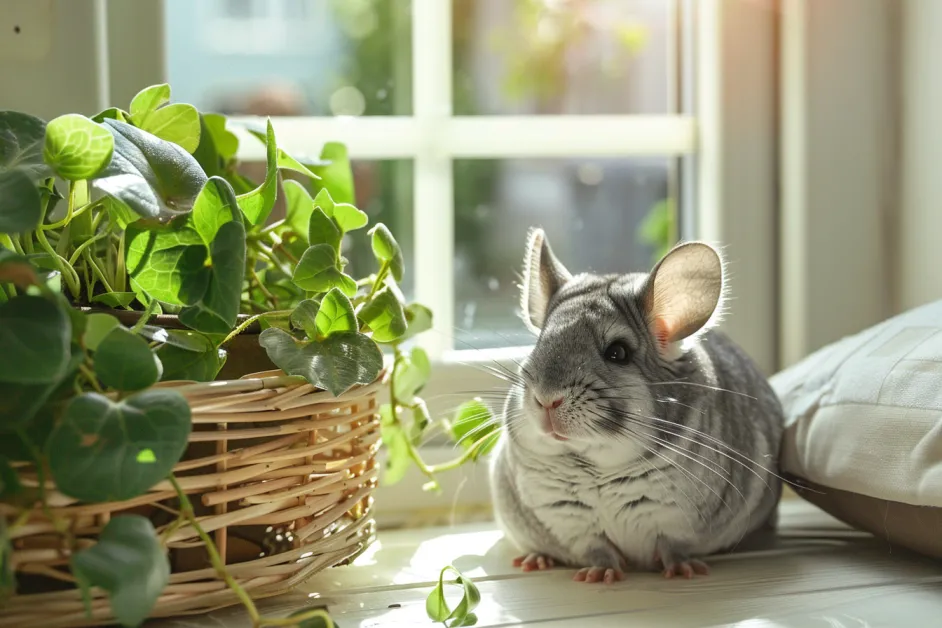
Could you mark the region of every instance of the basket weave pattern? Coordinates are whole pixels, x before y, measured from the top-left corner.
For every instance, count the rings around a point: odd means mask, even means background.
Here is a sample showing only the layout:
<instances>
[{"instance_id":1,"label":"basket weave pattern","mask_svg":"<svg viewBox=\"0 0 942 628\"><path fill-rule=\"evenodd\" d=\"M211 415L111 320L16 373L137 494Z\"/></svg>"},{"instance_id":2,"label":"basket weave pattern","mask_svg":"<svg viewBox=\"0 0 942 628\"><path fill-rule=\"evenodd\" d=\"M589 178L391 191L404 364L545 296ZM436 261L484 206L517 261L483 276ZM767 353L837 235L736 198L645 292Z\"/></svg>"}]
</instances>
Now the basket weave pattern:
<instances>
[{"instance_id":1,"label":"basket weave pattern","mask_svg":"<svg viewBox=\"0 0 942 628\"><path fill-rule=\"evenodd\" d=\"M214 540L232 575L255 600L282 593L318 571L350 559L365 549L375 535L370 506L379 471L375 459L380 440L376 397L382 381L353 389L338 398L274 371L248 375L244 379L195 384L176 382L159 384L182 392L191 407L193 426L189 448L174 472L197 512L200 525ZM133 513L150 517L160 533L166 533L172 568L170 583L153 609L153 618L198 613L238 603L238 598L215 574L195 530L189 524L172 529L179 506L170 482L161 482L145 495L122 503L81 504L55 491L54 484L48 484L48 501L59 519L67 521L79 547L91 545L105 524L115 515ZM14 595L0 612L0 626L90 626L112 621L108 599L101 590L93 590L91 620L76 589ZM38 508L26 524L12 531L17 578L41 576L66 583L74 582L68 570L68 557L49 519ZM27 485L31 477L21 469L21 480ZM0 505L4 517L13 511Z\"/></svg>"}]
</instances>

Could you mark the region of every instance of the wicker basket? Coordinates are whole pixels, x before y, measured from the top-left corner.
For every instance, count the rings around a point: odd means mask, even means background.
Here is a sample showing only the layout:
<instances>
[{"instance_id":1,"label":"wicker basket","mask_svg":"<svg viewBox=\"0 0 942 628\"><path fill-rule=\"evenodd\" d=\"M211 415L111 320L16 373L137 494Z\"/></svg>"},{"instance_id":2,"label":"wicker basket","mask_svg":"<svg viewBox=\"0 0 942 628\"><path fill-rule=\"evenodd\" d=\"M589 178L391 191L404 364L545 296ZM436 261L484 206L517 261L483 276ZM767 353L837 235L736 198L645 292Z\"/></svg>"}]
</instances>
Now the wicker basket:
<instances>
[{"instance_id":1,"label":"wicker basket","mask_svg":"<svg viewBox=\"0 0 942 628\"><path fill-rule=\"evenodd\" d=\"M375 535L370 506L379 471L375 457L380 441L376 396L383 380L351 390L338 398L274 371L249 375L242 379L204 383L169 382L160 385L175 388L187 398L192 410L193 430L187 452L174 471L196 510L202 527L212 535L232 574L255 600L282 593L318 571L352 559L366 548ZM89 618L68 571L68 557L59 548L49 520L38 509L29 522L13 531L15 569L19 579L44 578L45 592L16 594L0 612L0 627L32 627L98 626L113 621L106 595L97 589L92 600L93 616ZM172 572L170 583L155 606L152 618L201 613L237 603L237 597L218 579L194 530L184 525L169 537ZM89 545L112 516L132 512L150 517L160 531L175 519L176 496L169 482L163 482L141 497L124 502L83 505L52 490L50 501L57 515L69 521L80 545ZM58 581L67 589L48 592L48 584Z\"/></svg>"}]
</instances>

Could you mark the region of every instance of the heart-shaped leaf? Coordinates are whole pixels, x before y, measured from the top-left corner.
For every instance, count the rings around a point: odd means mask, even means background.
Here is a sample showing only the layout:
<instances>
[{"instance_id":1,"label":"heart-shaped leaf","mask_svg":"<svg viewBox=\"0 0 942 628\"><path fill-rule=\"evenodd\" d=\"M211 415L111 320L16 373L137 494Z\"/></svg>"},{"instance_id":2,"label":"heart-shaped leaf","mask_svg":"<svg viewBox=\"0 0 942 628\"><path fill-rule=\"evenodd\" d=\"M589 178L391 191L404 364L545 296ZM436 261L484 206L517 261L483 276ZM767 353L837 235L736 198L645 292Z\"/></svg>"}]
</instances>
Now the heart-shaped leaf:
<instances>
[{"instance_id":1,"label":"heart-shaped leaf","mask_svg":"<svg viewBox=\"0 0 942 628\"><path fill-rule=\"evenodd\" d=\"M221 225L232 220L241 221L240 209L234 192L230 184L223 178L214 176L209 179L197 198L193 208L192 217L193 224L207 246L211 245Z\"/></svg>"},{"instance_id":2,"label":"heart-shaped leaf","mask_svg":"<svg viewBox=\"0 0 942 628\"><path fill-rule=\"evenodd\" d=\"M135 95L130 104L130 113L137 123L142 122L147 115L170 101L171 91L169 84L164 83L153 85L143 89Z\"/></svg>"},{"instance_id":3,"label":"heart-shaped leaf","mask_svg":"<svg viewBox=\"0 0 942 628\"><path fill-rule=\"evenodd\" d=\"M166 478L185 450L191 429L191 411L184 398L176 391L164 389L148 389L117 402L97 393L86 393L72 399L46 443L46 455L58 489L65 494L87 503L128 500L144 493L157 483ZM150 450L153 454L153 462L142 463L137 460L143 450Z\"/></svg>"},{"instance_id":4,"label":"heart-shaped leaf","mask_svg":"<svg viewBox=\"0 0 942 628\"><path fill-rule=\"evenodd\" d=\"M123 327L117 326L100 341L94 354L95 370L97 377L105 386L121 391L135 391L144 389L159 381L162 371L161 362L152 352L144 339Z\"/></svg>"},{"instance_id":5,"label":"heart-shaped leaf","mask_svg":"<svg viewBox=\"0 0 942 628\"><path fill-rule=\"evenodd\" d=\"M67 114L51 120L46 126L43 154L45 162L61 177L68 180L80 180L93 178L110 163L115 146L115 141L108 129L84 116L77 114Z\"/></svg>"},{"instance_id":6,"label":"heart-shaped leaf","mask_svg":"<svg viewBox=\"0 0 942 628\"><path fill-rule=\"evenodd\" d=\"M388 287L384 288L376 293L373 297L359 312L359 318L365 322L373 332L372 336L375 341L383 343L392 342L398 339L406 332L407 324L402 305L396 296Z\"/></svg>"},{"instance_id":7,"label":"heart-shaped leaf","mask_svg":"<svg viewBox=\"0 0 942 628\"><path fill-rule=\"evenodd\" d=\"M126 265L133 291L172 305L192 305L199 301L206 292L210 278L210 271L205 266L208 251L197 231L186 223L175 221L168 226L141 228L136 223L129 226L126 233Z\"/></svg>"},{"instance_id":8,"label":"heart-shaped leaf","mask_svg":"<svg viewBox=\"0 0 942 628\"><path fill-rule=\"evenodd\" d=\"M115 309L120 308L128 308L135 299L137 295L133 292L110 292L93 296L90 300L91 303L99 303Z\"/></svg>"},{"instance_id":9,"label":"heart-shaped leaf","mask_svg":"<svg viewBox=\"0 0 942 628\"><path fill-rule=\"evenodd\" d=\"M111 132L114 138L114 154L110 164L93 184L103 192L121 201L141 216L151 218L166 218L190 211L207 178L199 164L189 153L177 144L163 140L147 132L125 123L108 119L103 123Z\"/></svg>"},{"instance_id":10,"label":"heart-shaped leaf","mask_svg":"<svg viewBox=\"0 0 942 628\"><path fill-rule=\"evenodd\" d=\"M314 206L322 209L327 216L333 219L341 231L344 233L361 228L368 223L368 216L363 212L351 204L335 202L328 189L322 188L314 199Z\"/></svg>"},{"instance_id":11,"label":"heart-shaped leaf","mask_svg":"<svg viewBox=\"0 0 942 628\"><path fill-rule=\"evenodd\" d=\"M268 217L275 203L277 195L277 175L278 171L277 154L274 131L270 120L267 122L267 145L266 176L264 182L257 188L245 194L238 196L238 202L248 220L254 225L263 223Z\"/></svg>"},{"instance_id":12,"label":"heart-shaped leaf","mask_svg":"<svg viewBox=\"0 0 942 628\"><path fill-rule=\"evenodd\" d=\"M212 264L209 285L202 299L191 307L185 308L179 315L180 322L195 330L212 334L226 334L232 330L238 316L246 263L246 235L245 228L241 222L230 221L219 227L210 249Z\"/></svg>"},{"instance_id":13,"label":"heart-shaped leaf","mask_svg":"<svg viewBox=\"0 0 942 628\"><path fill-rule=\"evenodd\" d=\"M340 288L346 295L351 296L356 294L356 282L337 268L337 260L336 251L328 244L318 244L310 247L305 251L295 268L292 280L297 286L306 291L320 293L325 292L335 287Z\"/></svg>"},{"instance_id":14,"label":"heart-shaped leaf","mask_svg":"<svg viewBox=\"0 0 942 628\"><path fill-rule=\"evenodd\" d=\"M238 137L233 133L227 129L225 116L214 113L207 113L202 116L206 126L213 139L216 150L225 163L234 157L238 150L239 142Z\"/></svg>"},{"instance_id":15,"label":"heart-shaped leaf","mask_svg":"<svg viewBox=\"0 0 942 628\"><path fill-rule=\"evenodd\" d=\"M380 262L388 263L392 275L397 282L401 281L404 271L404 264L402 252L397 242L387 227L382 223L377 223L370 231L372 248L375 256Z\"/></svg>"},{"instance_id":16,"label":"heart-shaped leaf","mask_svg":"<svg viewBox=\"0 0 942 628\"><path fill-rule=\"evenodd\" d=\"M449 426L449 431L453 439L465 449L475 449L472 460L476 460L490 452L497 443L500 431L499 424L493 419L493 415L488 407L478 397L460 405L456 411L454 419Z\"/></svg>"},{"instance_id":17,"label":"heart-shaped leaf","mask_svg":"<svg viewBox=\"0 0 942 628\"><path fill-rule=\"evenodd\" d=\"M309 244L313 245L320 244L327 244L339 254L340 243L342 238L342 234L333 220L327 216L321 208L315 207L311 213L309 218L308 239Z\"/></svg>"},{"instance_id":18,"label":"heart-shaped leaf","mask_svg":"<svg viewBox=\"0 0 942 628\"><path fill-rule=\"evenodd\" d=\"M31 181L37 182L52 176L52 171L43 158L43 147L46 123L42 120L30 115L13 111L0 111L0 172L15 169L23 170ZM0 195L0 199L4 199L4 195Z\"/></svg>"},{"instance_id":19,"label":"heart-shaped leaf","mask_svg":"<svg viewBox=\"0 0 942 628\"><path fill-rule=\"evenodd\" d=\"M40 193L35 183L30 177L26 170L19 169L0 170L0 233L15 234L33 231L42 219L42 209Z\"/></svg>"},{"instance_id":20,"label":"heart-shaped leaf","mask_svg":"<svg viewBox=\"0 0 942 628\"><path fill-rule=\"evenodd\" d=\"M402 355L395 363L395 384L394 393L397 399L409 402L419 393L427 383L431 374L431 366L427 354L423 349L415 347L409 356Z\"/></svg>"},{"instance_id":21,"label":"heart-shaped leaf","mask_svg":"<svg viewBox=\"0 0 942 628\"><path fill-rule=\"evenodd\" d=\"M291 314L290 321L295 328L303 330L310 339L317 339L318 332L316 322L316 317L320 307L320 300L306 299L299 302Z\"/></svg>"},{"instance_id":22,"label":"heart-shaped leaf","mask_svg":"<svg viewBox=\"0 0 942 628\"><path fill-rule=\"evenodd\" d=\"M86 318L86 328L83 337L84 346L91 351L97 350L102 341L116 328L120 326L119 320L110 314L97 312L89 314Z\"/></svg>"},{"instance_id":23,"label":"heart-shaped leaf","mask_svg":"<svg viewBox=\"0 0 942 628\"><path fill-rule=\"evenodd\" d=\"M406 331L400 339L400 342L404 341L432 328L433 315L430 309L418 303L412 303L405 308L404 312L406 317L407 325Z\"/></svg>"},{"instance_id":24,"label":"heart-shaped leaf","mask_svg":"<svg viewBox=\"0 0 942 628\"><path fill-rule=\"evenodd\" d=\"M329 142L324 145L321 154L322 165L311 166L311 170L322 179L314 184L318 190L325 188L329 190L332 197L337 203L344 203L355 204L354 183L351 167L349 161L346 145L338 142Z\"/></svg>"},{"instance_id":25,"label":"heart-shaped leaf","mask_svg":"<svg viewBox=\"0 0 942 628\"><path fill-rule=\"evenodd\" d=\"M140 626L151 613L159 597L169 582L171 565L152 524L147 518L139 515L121 515L110 520L99 535L97 544L76 553L70 560L71 570L84 590L89 586L96 586L108 592L112 611L115 617L123 626L132 627Z\"/></svg>"},{"instance_id":26,"label":"heart-shaped leaf","mask_svg":"<svg viewBox=\"0 0 942 628\"><path fill-rule=\"evenodd\" d=\"M182 103L174 103L160 108L145 115L142 122L136 123L138 127L166 141L175 143L191 154L198 148L200 140L201 128L199 113L193 105Z\"/></svg>"},{"instance_id":27,"label":"heart-shaped leaf","mask_svg":"<svg viewBox=\"0 0 942 628\"><path fill-rule=\"evenodd\" d=\"M91 117L94 122L101 123L108 119L114 119L123 122L128 122L129 114L118 108L114 107L110 107Z\"/></svg>"},{"instance_id":28,"label":"heart-shaped leaf","mask_svg":"<svg viewBox=\"0 0 942 628\"><path fill-rule=\"evenodd\" d=\"M287 374L303 376L312 385L329 391L335 396L339 396L354 385L371 383L376 379L383 365L383 356L377 345L367 336L354 332L342 332L333 334L320 342L298 343L285 331L275 328L268 328L260 334L259 341L272 361Z\"/></svg>"},{"instance_id":29,"label":"heart-shaped leaf","mask_svg":"<svg viewBox=\"0 0 942 628\"><path fill-rule=\"evenodd\" d=\"M157 349L157 354L163 365L162 381L187 380L204 382L213 380L225 362L225 352L218 349L209 337L201 333L187 330L166 330L167 342Z\"/></svg>"},{"instance_id":30,"label":"heart-shaped leaf","mask_svg":"<svg viewBox=\"0 0 942 628\"><path fill-rule=\"evenodd\" d=\"M316 315L315 326L319 337L328 337L335 333L357 331L357 322L351 302L338 288L332 288L323 299Z\"/></svg>"},{"instance_id":31,"label":"heart-shaped leaf","mask_svg":"<svg viewBox=\"0 0 942 628\"><path fill-rule=\"evenodd\" d=\"M15 384L46 384L58 381L64 376L70 360L71 322L65 311L50 300L37 296L21 295L0 304L0 347L4 348L0 361L0 382Z\"/></svg>"},{"instance_id":32,"label":"heart-shaped leaf","mask_svg":"<svg viewBox=\"0 0 942 628\"><path fill-rule=\"evenodd\" d=\"M288 179L282 183L286 201L286 223L292 231L306 240L309 231L310 219L314 206L313 201L305 188L298 181Z\"/></svg>"}]
</instances>

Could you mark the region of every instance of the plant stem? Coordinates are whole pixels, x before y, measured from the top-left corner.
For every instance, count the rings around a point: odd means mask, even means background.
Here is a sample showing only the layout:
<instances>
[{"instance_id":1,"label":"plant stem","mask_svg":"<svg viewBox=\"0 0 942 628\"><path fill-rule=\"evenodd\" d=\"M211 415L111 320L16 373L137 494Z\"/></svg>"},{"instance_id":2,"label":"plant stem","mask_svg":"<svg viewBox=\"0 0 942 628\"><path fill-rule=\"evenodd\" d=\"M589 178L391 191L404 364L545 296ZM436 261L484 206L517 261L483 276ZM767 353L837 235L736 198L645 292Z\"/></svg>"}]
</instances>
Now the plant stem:
<instances>
[{"instance_id":1,"label":"plant stem","mask_svg":"<svg viewBox=\"0 0 942 628\"><path fill-rule=\"evenodd\" d=\"M233 330L220 344L220 347L228 343L255 322L263 318L288 318L294 310L280 310L282 311L265 312L251 316Z\"/></svg>"},{"instance_id":2,"label":"plant stem","mask_svg":"<svg viewBox=\"0 0 942 628\"><path fill-rule=\"evenodd\" d=\"M35 234L42 248L51 256L71 293L74 299L78 299L80 291L80 280L77 273L71 265L52 248L42 230L37 230Z\"/></svg>"},{"instance_id":3,"label":"plant stem","mask_svg":"<svg viewBox=\"0 0 942 628\"><path fill-rule=\"evenodd\" d=\"M93 273L104 286L107 292L114 292L101 269L98 265L93 256L86 250L83 256L87 263L91 266ZM90 293L87 295L90 301L92 295Z\"/></svg>"},{"instance_id":4,"label":"plant stem","mask_svg":"<svg viewBox=\"0 0 942 628\"><path fill-rule=\"evenodd\" d=\"M107 233L100 233L87 240L77 247L68 261L70 265L74 266L80 255L85 249L93 244L97 241L107 236Z\"/></svg>"},{"instance_id":5,"label":"plant stem","mask_svg":"<svg viewBox=\"0 0 942 628\"><path fill-rule=\"evenodd\" d=\"M249 270L251 278L253 279L259 289L266 298L271 303L272 307L277 308L278 306L278 300L264 285L253 266Z\"/></svg>"},{"instance_id":6,"label":"plant stem","mask_svg":"<svg viewBox=\"0 0 942 628\"><path fill-rule=\"evenodd\" d=\"M336 625L324 609L316 609L288 618L278 619L260 618L260 628L271 627L291 627L300 626L302 622L318 617L322 618L325 622L327 628L335 628Z\"/></svg>"},{"instance_id":7,"label":"plant stem","mask_svg":"<svg viewBox=\"0 0 942 628\"><path fill-rule=\"evenodd\" d=\"M374 280L371 290L366 299L366 303L378 292L384 281L389 271L389 262L384 261L381 266Z\"/></svg>"},{"instance_id":8,"label":"plant stem","mask_svg":"<svg viewBox=\"0 0 942 628\"><path fill-rule=\"evenodd\" d=\"M104 390L103 390L98 382L95 374L91 368L85 364L80 364L79 369L82 374L89 382L92 387L100 394L104 394Z\"/></svg>"},{"instance_id":9,"label":"plant stem","mask_svg":"<svg viewBox=\"0 0 942 628\"><path fill-rule=\"evenodd\" d=\"M259 613L252 600L243 588L229 573L213 541L198 523L191 503L182 488L173 474L168 476L181 504L181 513L194 529L206 548L211 564L217 573L239 598L251 618L253 625L257 627L262 625Z\"/></svg>"}]
</instances>

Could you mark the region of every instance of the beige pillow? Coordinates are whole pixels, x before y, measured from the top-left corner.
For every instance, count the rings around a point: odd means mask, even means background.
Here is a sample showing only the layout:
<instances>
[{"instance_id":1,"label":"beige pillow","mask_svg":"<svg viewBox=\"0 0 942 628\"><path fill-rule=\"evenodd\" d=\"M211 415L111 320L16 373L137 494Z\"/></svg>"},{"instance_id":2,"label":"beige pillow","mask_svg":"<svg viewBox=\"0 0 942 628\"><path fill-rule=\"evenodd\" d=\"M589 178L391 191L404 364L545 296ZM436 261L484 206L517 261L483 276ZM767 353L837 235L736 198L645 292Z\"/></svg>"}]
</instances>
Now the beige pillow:
<instances>
[{"instance_id":1,"label":"beige pillow","mask_svg":"<svg viewBox=\"0 0 942 628\"><path fill-rule=\"evenodd\" d=\"M910 311L822 349L772 378L772 384L782 401L787 421L781 452L782 472L803 480L813 491L799 491L803 496L836 517L894 543L942 558L942 415L942 300Z\"/></svg>"}]
</instances>

